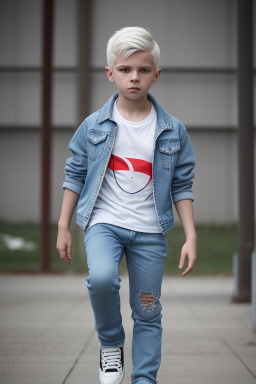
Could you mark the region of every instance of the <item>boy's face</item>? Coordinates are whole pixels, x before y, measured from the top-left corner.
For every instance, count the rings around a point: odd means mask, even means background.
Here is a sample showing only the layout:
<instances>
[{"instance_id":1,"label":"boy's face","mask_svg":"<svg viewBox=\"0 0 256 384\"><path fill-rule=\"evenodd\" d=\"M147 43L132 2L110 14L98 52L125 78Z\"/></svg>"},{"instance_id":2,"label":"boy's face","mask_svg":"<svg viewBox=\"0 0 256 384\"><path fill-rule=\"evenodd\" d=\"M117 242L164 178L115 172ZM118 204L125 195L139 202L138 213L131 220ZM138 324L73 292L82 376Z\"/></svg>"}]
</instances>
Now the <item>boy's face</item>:
<instances>
[{"instance_id":1,"label":"boy's face","mask_svg":"<svg viewBox=\"0 0 256 384\"><path fill-rule=\"evenodd\" d=\"M108 78L110 82L114 82L119 92L119 96L133 100L138 100L147 97L147 94L152 85L158 81L161 71L161 69L156 70L156 68L151 52L138 51L140 52L136 52L125 59L122 54L118 55L113 65L112 71L109 67L105 68Z\"/></svg>"}]
</instances>

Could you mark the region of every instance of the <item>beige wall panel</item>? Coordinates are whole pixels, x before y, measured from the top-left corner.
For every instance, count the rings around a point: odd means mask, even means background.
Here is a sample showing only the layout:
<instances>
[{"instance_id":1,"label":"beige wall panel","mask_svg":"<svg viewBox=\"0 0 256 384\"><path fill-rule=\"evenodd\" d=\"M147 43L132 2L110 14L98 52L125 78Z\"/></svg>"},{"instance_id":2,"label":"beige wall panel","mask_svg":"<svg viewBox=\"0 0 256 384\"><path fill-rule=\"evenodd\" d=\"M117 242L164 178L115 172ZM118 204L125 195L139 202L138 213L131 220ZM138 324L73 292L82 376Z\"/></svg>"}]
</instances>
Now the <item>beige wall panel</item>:
<instances>
[{"instance_id":1,"label":"beige wall panel","mask_svg":"<svg viewBox=\"0 0 256 384\"><path fill-rule=\"evenodd\" d=\"M41 76L37 73L14 73L0 73L0 80L1 84L0 89L0 125L17 125L15 126L37 125L40 123L41 117Z\"/></svg>"},{"instance_id":2,"label":"beige wall panel","mask_svg":"<svg viewBox=\"0 0 256 384\"><path fill-rule=\"evenodd\" d=\"M2 202L0 212L0 221L13 222L39 222L41 213L41 137L39 132L26 132L19 133L15 132L5 133L0 133L0 146L1 160L0 164L1 184L0 194ZM53 222L57 222L60 213L62 198L62 184L64 180L64 170L66 158L71 154L67 147L73 133L58 132L53 135L51 181L52 198L51 199L51 218Z\"/></svg>"},{"instance_id":3,"label":"beige wall panel","mask_svg":"<svg viewBox=\"0 0 256 384\"><path fill-rule=\"evenodd\" d=\"M77 79L77 73L55 73L53 77L53 102L52 119L53 125L61 126L74 125L74 127L77 122L78 110L78 102Z\"/></svg>"},{"instance_id":4,"label":"beige wall panel","mask_svg":"<svg viewBox=\"0 0 256 384\"><path fill-rule=\"evenodd\" d=\"M236 62L236 55L235 30L236 26L235 17L235 0L157 0L132 0L128 1L110 0L106 1L97 0L93 2L93 36L95 36L92 55L92 62L94 66L103 66L106 61L105 56L105 49L108 38L120 27L137 25L149 28L159 44L162 54L162 65L167 66L234 66Z\"/></svg>"},{"instance_id":5,"label":"beige wall panel","mask_svg":"<svg viewBox=\"0 0 256 384\"><path fill-rule=\"evenodd\" d=\"M1 192L1 201L0 220L8 222L17 222L38 221L40 216L40 169L39 165L40 159L40 146L38 133L34 132L25 133L11 132L2 132L0 135L0 147L1 159L0 163L1 185L0 194Z\"/></svg>"},{"instance_id":6,"label":"beige wall panel","mask_svg":"<svg viewBox=\"0 0 256 384\"><path fill-rule=\"evenodd\" d=\"M155 96L162 106L175 116L184 122L184 124L189 125L205 127L210 126L232 126L236 125L237 119L237 94L236 89L235 76L214 74L167 74L163 73L159 83L152 87L152 91Z\"/></svg>"},{"instance_id":7,"label":"beige wall panel","mask_svg":"<svg viewBox=\"0 0 256 384\"><path fill-rule=\"evenodd\" d=\"M191 131L190 135L196 156L196 163L194 184L195 204L194 202L195 214L195 218L197 222L210 223L220 223L235 222L237 219L237 196L238 192L237 183L237 148L236 133L216 132L218 133L196 132Z\"/></svg>"},{"instance_id":8,"label":"beige wall panel","mask_svg":"<svg viewBox=\"0 0 256 384\"><path fill-rule=\"evenodd\" d=\"M42 62L42 32L43 0L0 0L0 48L2 53L0 57L0 65L9 65L18 66L16 65L39 66ZM78 0L55 0L54 15L54 26L53 63L57 66L75 66L78 61Z\"/></svg>"},{"instance_id":9,"label":"beige wall panel","mask_svg":"<svg viewBox=\"0 0 256 384\"><path fill-rule=\"evenodd\" d=\"M188 74L179 75L177 74L167 74L163 73L160 77L159 82L151 87L151 92L165 109L181 120L187 125L203 126L235 126L237 123L237 93L235 80L235 76L224 75ZM106 74L102 70L102 73L94 73L92 76L92 111L100 108L111 94L117 91L114 85L107 80Z\"/></svg>"},{"instance_id":10,"label":"beige wall panel","mask_svg":"<svg viewBox=\"0 0 256 384\"><path fill-rule=\"evenodd\" d=\"M1 53L0 58L0 65L10 65L14 66L21 65L26 65L30 66L35 65L40 65L42 52L41 48L42 30L42 20L41 16L42 12L42 0L0 0L0 49Z\"/></svg>"},{"instance_id":11,"label":"beige wall panel","mask_svg":"<svg viewBox=\"0 0 256 384\"><path fill-rule=\"evenodd\" d=\"M1 111L0 120L0 125L15 125L19 126L34 125L40 125L41 119L41 76L36 73L16 73L0 74L0 79L1 83L0 92L0 107ZM66 73L62 72L53 74L53 94L52 101L53 105L52 114L52 121L54 125L59 125L63 126L76 124L78 112L77 73Z\"/></svg>"},{"instance_id":12,"label":"beige wall panel","mask_svg":"<svg viewBox=\"0 0 256 384\"><path fill-rule=\"evenodd\" d=\"M53 61L54 65L62 67L65 66L76 66L78 62L78 0L55 0L54 19L55 23L54 36L54 42Z\"/></svg>"},{"instance_id":13,"label":"beige wall panel","mask_svg":"<svg viewBox=\"0 0 256 384\"><path fill-rule=\"evenodd\" d=\"M105 73L103 69L101 72L97 72L92 74L91 77L92 88L91 89L91 105L90 107L92 113L102 107L111 95L117 91L117 90L114 84L109 82Z\"/></svg>"}]
</instances>

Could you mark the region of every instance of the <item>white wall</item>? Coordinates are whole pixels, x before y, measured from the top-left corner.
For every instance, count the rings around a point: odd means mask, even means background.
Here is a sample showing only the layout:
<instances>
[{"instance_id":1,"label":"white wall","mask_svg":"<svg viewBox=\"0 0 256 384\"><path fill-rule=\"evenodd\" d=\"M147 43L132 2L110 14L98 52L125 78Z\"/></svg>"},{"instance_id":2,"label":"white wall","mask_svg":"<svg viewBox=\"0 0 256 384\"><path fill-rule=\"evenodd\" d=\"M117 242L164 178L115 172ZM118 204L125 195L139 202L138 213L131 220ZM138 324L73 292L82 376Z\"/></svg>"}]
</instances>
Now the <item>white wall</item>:
<instances>
[{"instance_id":1,"label":"white wall","mask_svg":"<svg viewBox=\"0 0 256 384\"><path fill-rule=\"evenodd\" d=\"M0 221L19 222L23 221L36 222L40 221L41 189L41 135L40 131L41 113L41 74L40 70L42 58L42 20L43 4L42 0L1 0L0 5L0 48L2 53L0 57L0 67L22 67L26 66L33 67L33 71L6 72L0 71L0 148L1 196ZM54 19L54 45L53 64L63 70L53 72L53 100L52 121L55 128L53 135L52 156L52 220L56 222L60 211L65 160L70 155L67 147L73 133L68 130L63 130L67 125L76 127L78 115L78 98L77 85L78 79L76 69L78 58L78 31L77 27L78 11L78 0L55 0Z\"/></svg>"},{"instance_id":2,"label":"white wall","mask_svg":"<svg viewBox=\"0 0 256 384\"><path fill-rule=\"evenodd\" d=\"M39 129L41 118L41 75L39 70L42 56L42 0L1 0L0 5L0 47L1 51L0 66L32 66L37 69L32 72L0 72L0 146L1 196L0 221L40 221L41 173L41 142ZM104 73L105 60L105 47L108 39L116 29L129 25L139 25L149 28L160 45L163 67L236 68L236 0L230 0L131 0L127 2L115 0L93 0L91 65L101 71L92 71L91 111L97 110L116 89L108 82ZM197 158L195 185L195 214L197 222L233 222L237 220L237 132L231 128L237 126L237 94L236 75L225 73L167 73L163 71L159 83L152 88L152 93L168 111L183 121L188 127ZM78 0L55 0L54 65L67 71L55 71L53 77L53 114L52 119L54 127L52 154L52 221L57 221L60 210L62 194L61 186L64 176L63 171L66 157L70 155L66 147L72 135L72 130L60 129L66 126L78 127L78 77L76 69L78 62ZM254 58L256 59L256 35L254 30ZM256 21L256 0L254 0L254 12Z\"/></svg>"},{"instance_id":3,"label":"white wall","mask_svg":"<svg viewBox=\"0 0 256 384\"><path fill-rule=\"evenodd\" d=\"M236 61L235 42L236 25L235 20L235 0L143 0L137 1L133 0L128 2L116 0L93 0L93 23L94 48L92 58L93 65L101 66L105 61L105 48L108 38L116 30L124 26L137 25L149 28L159 44L162 52L162 66L212 66L235 65Z\"/></svg>"},{"instance_id":4,"label":"white wall","mask_svg":"<svg viewBox=\"0 0 256 384\"><path fill-rule=\"evenodd\" d=\"M197 163L195 170L194 192L195 196L194 208L195 212L195 218L197 222L212 223L232 223L237 220L238 210L237 166L238 162L237 153L237 135L233 132L207 132L205 129L205 132L191 132L190 136L195 150Z\"/></svg>"}]
</instances>

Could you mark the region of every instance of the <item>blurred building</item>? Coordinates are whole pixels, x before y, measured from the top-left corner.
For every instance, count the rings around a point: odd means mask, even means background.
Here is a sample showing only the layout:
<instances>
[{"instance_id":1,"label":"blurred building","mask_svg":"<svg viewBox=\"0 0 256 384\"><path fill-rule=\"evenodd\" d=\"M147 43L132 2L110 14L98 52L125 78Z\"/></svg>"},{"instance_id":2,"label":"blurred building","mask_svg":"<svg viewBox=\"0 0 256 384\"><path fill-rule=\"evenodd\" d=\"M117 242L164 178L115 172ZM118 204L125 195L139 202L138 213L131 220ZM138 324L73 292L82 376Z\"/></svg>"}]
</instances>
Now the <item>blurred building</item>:
<instances>
[{"instance_id":1,"label":"blurred building","mask_svg":"<svg viewBox=\"0 0 256 384\"><path fill-rule=\"evenodd\" d=\"M100 108L116 89L108 82L104 72L106 43L109 37L120 27L136 25L148 28L160 45L163 71L159 83L150 90L163 107L183 122L189 131L197 159L195 186L195 214L197 223L235 223L238 215L237 126L237 43L236 0L133 0L127 1L107 0L93 0L90 18L91 22L90 41L91 49L88 53L90 64L90 112ZM39 222L41 201L41 93L43 0L0 0L0 108L1 200L0 221L17 222ZM67 146L75 130L81 121L79 114L79 85L83 74L79 67L81 50L85 49L82 43L79 26L82 0L55 0L54 17L53 99L52 186L52 221L57 222L60 211L65 160L70 155ZM256 56L256 37L254 32L254 64ZM254 19L256 20L256 0L254 0Z\"/></svg>"}]
</instances>

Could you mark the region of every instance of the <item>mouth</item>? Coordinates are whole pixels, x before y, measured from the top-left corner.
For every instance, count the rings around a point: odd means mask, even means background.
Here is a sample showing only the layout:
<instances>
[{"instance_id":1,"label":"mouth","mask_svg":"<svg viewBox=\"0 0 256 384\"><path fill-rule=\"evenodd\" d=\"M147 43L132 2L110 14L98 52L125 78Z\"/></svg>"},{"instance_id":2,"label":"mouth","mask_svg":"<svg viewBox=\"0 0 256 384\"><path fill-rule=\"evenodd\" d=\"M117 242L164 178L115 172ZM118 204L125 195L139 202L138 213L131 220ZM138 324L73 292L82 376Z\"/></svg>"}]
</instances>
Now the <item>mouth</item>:
<instances>
[{"instance_id":1,"label":"mouth","mask_svg":"<svg viewBox=\"0 0 256 384\"><path fill-rule=\"evenodd\" d=\"M130 87L129 90L140 90L140 88L136 87Z\"/></svg>"}]
</instances>

